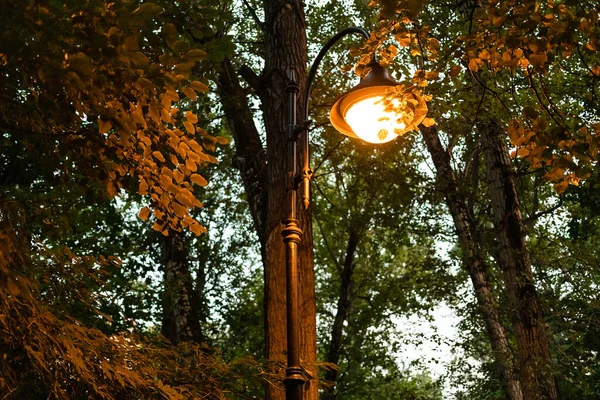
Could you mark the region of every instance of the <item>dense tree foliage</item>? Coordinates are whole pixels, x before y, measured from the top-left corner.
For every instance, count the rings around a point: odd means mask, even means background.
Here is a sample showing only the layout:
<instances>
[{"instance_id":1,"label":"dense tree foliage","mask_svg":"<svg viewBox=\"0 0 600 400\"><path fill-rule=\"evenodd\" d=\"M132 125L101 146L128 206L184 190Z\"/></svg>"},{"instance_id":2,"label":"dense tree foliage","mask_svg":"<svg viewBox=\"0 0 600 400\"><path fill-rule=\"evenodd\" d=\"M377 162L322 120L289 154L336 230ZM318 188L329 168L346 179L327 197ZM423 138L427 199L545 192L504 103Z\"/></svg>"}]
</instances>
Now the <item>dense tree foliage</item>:
<instances>
[{"instance_id":1,"label":"dense tree foliage","mask_svg":"<svg viewBox=\"0 0 600 400\"><path fill-rule=\"evenodd\" d=\"M373 32L368 42L350 36L330 50L317 75L310 101L310 141L314 174L311 207L299 213L303 238L299 255L301 275L302 361L307 375L306 398L341 399L594 399L600 396L598 262L597 240L600 234L598 159L600 118L597 92L600 75L598 5L579 1L359 1L222 1L0 1L0 165L0 398L258 398L281 399L285 356L285 280L281 220L287 216L287 104L285 94L289 66L295 66L302 87L309 64L325 41L345 27L361 25ZM393 142L376 147L340 136L328 123L328 107L363 74L373 52L403 83L389 94L410 111L401 118L407 124L426 109L414 99L426 100L428 115L420 127ZM415 360L404 360L402 349L412 344L421 350L423 336L410 336L404 322L411 316L427 323L441 306L452 308L460 320L450 360L437 360L447 372L432 375L426 350ZM433 330L428 340L442 344Z\"/></svg>"}]
</instances>

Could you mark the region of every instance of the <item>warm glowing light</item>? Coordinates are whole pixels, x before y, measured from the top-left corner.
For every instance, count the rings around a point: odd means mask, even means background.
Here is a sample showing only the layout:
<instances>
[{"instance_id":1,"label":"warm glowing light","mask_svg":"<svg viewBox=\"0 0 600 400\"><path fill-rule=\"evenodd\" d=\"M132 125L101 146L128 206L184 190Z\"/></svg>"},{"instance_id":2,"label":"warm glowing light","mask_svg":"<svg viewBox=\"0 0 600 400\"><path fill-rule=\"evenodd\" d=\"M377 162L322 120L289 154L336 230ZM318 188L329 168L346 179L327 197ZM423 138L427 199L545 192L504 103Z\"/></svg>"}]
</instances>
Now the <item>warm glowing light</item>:
<instances>
[{"instance_id":1,"label":"warm glowing light","mask_svg":"<svg viewBox=\"0 0 600 400\"><path fill-rule=\"evenodd\" d=\"M394 131L397 129L403 132L406 127L404 123L397 123L399 115L390 111L386 111L383 102L383 96L376 96L363 99L350 106L346 112L345 119L352 130L358 137L368 142L375 143L385 143L395 139L399 135Z\"/></svg>"}]
</instances>

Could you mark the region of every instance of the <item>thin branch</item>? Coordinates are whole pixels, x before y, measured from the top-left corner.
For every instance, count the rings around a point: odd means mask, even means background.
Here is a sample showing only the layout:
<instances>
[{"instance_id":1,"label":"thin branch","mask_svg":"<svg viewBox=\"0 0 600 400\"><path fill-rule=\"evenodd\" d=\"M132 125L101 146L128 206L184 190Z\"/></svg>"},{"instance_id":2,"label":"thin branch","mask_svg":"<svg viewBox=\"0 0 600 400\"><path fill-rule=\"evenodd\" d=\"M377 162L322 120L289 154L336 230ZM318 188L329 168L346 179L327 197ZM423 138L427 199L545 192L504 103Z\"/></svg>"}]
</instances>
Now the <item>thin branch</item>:
<instances>
[{"instance_id":1,"label":"thin branch","mask_svg":"<svg viewBox=\"0 0 600 400\"><path fill-rule=\"evenodd\" d=\"M314 175L317 171L322 165L329 157L339 146L342 143L347 139L344 137L332 148L329 150L321 160L317 166L313 169L313 173Z\"/></svg>"},{"instance_id":2,"label":"thin branch","mask_svg":"<svg viewBox=\"0 0 600 400\"><path fill-rule=\"evenodd\" d=\"M559 203L554 206L548 209L534 214L523 221L525 223L529 223L545 215L553 213L555 211L561 207L562 207L563 203L563 196L559 197Z\"/></svg>"},{"instance_id":3,"label":"thin branch","mask_svg":"<svg viewBox=\"0 0 600 400\"><path fill-rule=\"evenodd\" d=\"M239 70L240 75L249 85L257 94L260 98L264 92L262 81L259 75L256 74L250 67L246 65L242 65Z\"/></svg>"},{"instance_id":4,"label":"thin branch","mask_svg":"<svg viewBox=\"0 0 600 400\"><path fill-rule=\"evenodd\" d=\"M328 240L322 225L321 221L316 213L313 213L313 216L316 222L326 247L327 251L329 254L331 260L334 264L338 273L341 271L341 266L338 259L337 255L334 252Z\"/></svg>"},{"instance_id":5,"label":"thin branch","mask_svg":"<svg viewBox=\"0 0 600 400\"><path fill-rule=\"evenodd\" d=\"M553 114L544 103L534 83L533 78L531 73L531 69L527 68L526 72L526 76L529 82L530 88L533 90L538 102L546 112L557 125L558 126L563 126L554 116Z\"/></svg>"},{"instance_id":6,"label":"thin branch","mask_svg":"<svg viewBox=\"0 0 600 400\"><path fill-rule=\"evenodd\" d=\"M247 0L242 0L242 1L248 10L252 18L257 25L260 29L263 33L266 29L264 22L261 21L258 16L256 12L248 2Z\"/></svg>"}]
</instances>

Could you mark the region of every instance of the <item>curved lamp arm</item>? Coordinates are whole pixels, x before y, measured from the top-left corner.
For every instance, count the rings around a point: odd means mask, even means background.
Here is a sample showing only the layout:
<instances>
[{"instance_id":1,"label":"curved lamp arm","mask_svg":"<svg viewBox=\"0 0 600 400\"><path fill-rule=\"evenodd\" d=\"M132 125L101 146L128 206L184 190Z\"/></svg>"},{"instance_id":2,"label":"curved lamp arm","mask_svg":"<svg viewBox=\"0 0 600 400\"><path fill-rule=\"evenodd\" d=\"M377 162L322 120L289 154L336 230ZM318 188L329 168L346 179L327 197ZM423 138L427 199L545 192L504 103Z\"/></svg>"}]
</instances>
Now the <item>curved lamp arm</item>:
<instances>
[{"instance_id":1,"label":"curved lamp arm","mask_svg":"<svg viewBox=\"0 0 600 400\"><path fill-rule=\"evenodd\" d=\"M304 120L303 122L308 120L308 107L310 94L312 87L312 85L321 61L330 48L338 41L345 36L355 33L361 35L368 40L370 35L366 30L360 27L350 27L341 31L331 38L323 47L318 54L310 68L304 92L303 102L303 114Z\"/></svg>"},{"instance_id":2,"label":"curved lamp arm","mask_svg":"<svg viewBox=\"0 0 600 400\"><path fill-rule=\"evenodd\" d=\"M364 39L369 40L370 34L366 30L360 27L350 27L341 31L331 38L323 47L318 54L310 68L304 92L303 103L303 119L302 123L303 127L305 143L304 149L303 166L301 177L303 189L302 192L302 200L305 208L308 208L310 201L310 182L312 174L310 167L310 157L308 129L309 113L309 102L312 85L321 62L323 58L332 46L342 38L351 34L360 34Z\"/></svg>"}]
</instances>

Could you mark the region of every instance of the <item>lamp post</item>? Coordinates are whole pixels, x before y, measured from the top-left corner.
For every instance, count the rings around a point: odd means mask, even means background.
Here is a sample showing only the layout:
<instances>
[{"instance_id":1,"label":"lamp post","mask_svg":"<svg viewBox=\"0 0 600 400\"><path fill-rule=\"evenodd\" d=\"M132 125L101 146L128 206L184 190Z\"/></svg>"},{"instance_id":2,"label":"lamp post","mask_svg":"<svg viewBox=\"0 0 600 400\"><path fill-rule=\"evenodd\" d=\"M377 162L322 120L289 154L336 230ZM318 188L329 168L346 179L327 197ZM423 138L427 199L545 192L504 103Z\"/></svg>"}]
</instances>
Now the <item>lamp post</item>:
<instances>
[{"instance_id":1,"label":"lamp post","mask_svg":"<svg viewBox=\"0 0 600 400\"><path fill-rule=\"evenodd\" d=\"M321 49L311 67L304 90L302 115L304 120L297 124L297 96L300 90L297 80L294 67L290 68L287 88L289 121L287 132L289 169L288 175L289 207L288 218L282 222L285 226L282 231L283 241L286 247L286 271L287 365L284 383L286 388L286 400L303 400L303 386L306 380L300 362L300 342L297 253L302 234L296 215L297 198L298 190L302 191L302 203L306 209L310 203L310 181L313 173L309 166L308 107L311 87L321 61L329 49L344 36L352 34L362 35L365 40L369 38L369 33L360 27L350 27L333 36ZM369 65L370 70L360 83L339 98L331 109L330 118L332 125L340 132L351 137L357 137L372 143L384 143L392 140L417 126L424 118L427 110L423 100L413 94L411 110L413 121L408 125L402 121L395 104L385 103L384 99L390 89L400 84L391 78L389 72L373 59ZM302 135L305 142L302 158L302 172L298 172L297 143Z\"/></svg>"}]
</instances>

